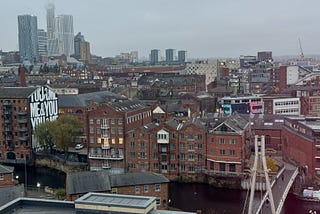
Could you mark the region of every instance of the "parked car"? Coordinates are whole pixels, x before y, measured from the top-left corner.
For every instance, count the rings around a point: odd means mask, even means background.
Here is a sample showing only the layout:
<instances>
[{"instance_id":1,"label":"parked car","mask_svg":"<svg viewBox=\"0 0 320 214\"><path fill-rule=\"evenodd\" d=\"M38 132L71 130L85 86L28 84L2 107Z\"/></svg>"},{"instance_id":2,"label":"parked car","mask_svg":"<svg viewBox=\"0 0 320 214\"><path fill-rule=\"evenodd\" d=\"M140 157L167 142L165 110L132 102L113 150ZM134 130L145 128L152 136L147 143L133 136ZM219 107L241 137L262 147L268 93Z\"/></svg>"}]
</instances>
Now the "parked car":
<instances>
[{"instance_id":1,"label":"parked car","mask_svg":"<svg viewBox=\"0 0 320 214\"><path fill-rule=\"evenodd\" d=\"M84 145L82 144L76 144L75 149L78 150L84 148Z\"/></svg>"}]
</instances>

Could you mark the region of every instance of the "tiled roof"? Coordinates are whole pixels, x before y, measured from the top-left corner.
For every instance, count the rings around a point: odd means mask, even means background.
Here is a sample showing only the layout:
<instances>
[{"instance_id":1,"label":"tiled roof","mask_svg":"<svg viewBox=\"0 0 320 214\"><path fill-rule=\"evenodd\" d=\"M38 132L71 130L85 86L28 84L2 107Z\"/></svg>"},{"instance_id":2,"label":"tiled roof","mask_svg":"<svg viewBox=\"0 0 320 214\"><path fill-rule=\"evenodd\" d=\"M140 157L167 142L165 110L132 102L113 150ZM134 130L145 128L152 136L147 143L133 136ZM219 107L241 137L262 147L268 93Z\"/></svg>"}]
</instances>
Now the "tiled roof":
<instances>
[{"instance_id":1,"label":"tiled roof","mask_svg":"<svg viewBox=\"0 0 320 214\"><path fill-rule=\"evenodd\" d=\"M136 110L145 108L147 106L141 102L137 100L121 100L121 101L110 103L109 102L110 107L111 107L120 112L128 112Z\"/></svg>"},{"instance_id":2,"label":"tiled roof","mask_svg":"<svg viewBox=\"0 0 320 214\"><path fill-rule=\"evenodd\" d=\"M104 171L88 171L84 172L68 173L67 176L66 180L67 186L67 190L68 194L74 194L91 192L100 191L107 191L111 190L109 178L108 174Z\"/></svg>"},{"instance_id":3,"label":"tiled roof","mask_svg":"<svg viewBox=\"0 0 320 214\"><path fill-rule=\"evenodd\" d=\"M1 87L0 90L0 98L28 98L28 96L37 88L35 87Z\"/></svg>"},{"instance_id":4,"label":"tiled roof","mask_svg":"<svg viewBox=\"0 0 320 214\"><path fill-rule=\"evenodd\" d=\"M135 185L150 184L154 184L169 183L169 181L164 175L155 173L147 172L143 173L126 173L122 174L110 175L110 181L111 187L131 186Z\"/></svg>"},{"instance_id":5,"label":"tiled roof","mask_svg":"<svg viewBox=\"0 0 320 214\"><path fill-rule=\"evenodd\" d=\"M59 107L84 107L88 106L93 103L98 103L98 104L102 103L106 103L113 100L118 99L116 100L125 99L125 98L120 95L107 91L98 91L100 92L95 92L82 94L72 95L59 95L58 98L58 103Z\"/></svg>"}]
</instances>

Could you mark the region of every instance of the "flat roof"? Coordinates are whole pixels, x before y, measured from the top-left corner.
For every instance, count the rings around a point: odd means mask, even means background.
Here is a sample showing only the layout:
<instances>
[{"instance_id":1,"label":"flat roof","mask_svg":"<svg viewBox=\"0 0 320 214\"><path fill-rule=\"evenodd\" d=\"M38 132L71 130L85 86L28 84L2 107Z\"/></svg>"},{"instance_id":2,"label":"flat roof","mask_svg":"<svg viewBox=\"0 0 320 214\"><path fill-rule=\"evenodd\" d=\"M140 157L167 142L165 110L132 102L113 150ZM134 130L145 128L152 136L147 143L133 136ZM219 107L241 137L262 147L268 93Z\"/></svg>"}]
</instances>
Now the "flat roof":
<instances>
[{"instance_id":1,"label":"flat roof","mask_svg":"<svg viewBox=\"0 0 320 214\"><path fill-rule=\"evenodd\" d=\"M81 197L75 201L76 207L78 203L79 204L99 205L110 206L120 207L135 208L145 209L155 202L156 198L154 197L135 196L131 195L113 194L97 193L93 193L91 192Z\"/></svg>"}]
</instances>

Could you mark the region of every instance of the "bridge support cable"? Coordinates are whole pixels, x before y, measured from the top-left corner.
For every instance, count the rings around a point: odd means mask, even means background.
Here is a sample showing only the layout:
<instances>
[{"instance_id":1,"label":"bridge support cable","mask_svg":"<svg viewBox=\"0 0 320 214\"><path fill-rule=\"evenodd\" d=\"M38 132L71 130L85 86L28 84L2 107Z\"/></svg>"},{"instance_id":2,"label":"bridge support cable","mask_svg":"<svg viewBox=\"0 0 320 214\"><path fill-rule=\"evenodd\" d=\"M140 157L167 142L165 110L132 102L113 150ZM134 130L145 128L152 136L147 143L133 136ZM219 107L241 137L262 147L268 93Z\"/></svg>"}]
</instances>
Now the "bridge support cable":
<instances>
[{"instance_id":1,"label":"bridge support cable","mask_svg":"<svg viewBox=\"0 0 320 214\"><path fill-rule=\"evenodd\" d=\"M256 178L258 167L258 161L261 161L262 163L266 185L267 192L268 196L268 199L270 203L271 213L274 214L276 213L274 201L272 192L269 178L268 173L268 169L266 164L265 151L265 139L263 135L261 136L255 135L255 154L254 163L253 167L251 171L252 172L251 187L249 205L248 210L248 214L256 214L254 213L253 212L253 202L255 190L256 182Z\"/></svg>"}]
</instances>

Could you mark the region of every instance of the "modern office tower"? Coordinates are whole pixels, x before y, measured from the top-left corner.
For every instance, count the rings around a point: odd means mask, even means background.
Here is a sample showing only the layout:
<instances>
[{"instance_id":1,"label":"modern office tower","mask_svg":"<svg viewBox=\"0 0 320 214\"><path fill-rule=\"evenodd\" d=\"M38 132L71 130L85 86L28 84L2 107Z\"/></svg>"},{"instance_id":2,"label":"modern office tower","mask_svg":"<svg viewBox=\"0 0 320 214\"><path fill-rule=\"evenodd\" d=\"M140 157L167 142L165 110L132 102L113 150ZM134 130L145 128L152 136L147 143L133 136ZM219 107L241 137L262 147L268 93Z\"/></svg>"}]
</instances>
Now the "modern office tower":
<instances>
[{"instance_id":1,"label":"modern office tower","mask_svg":"<svg viewBox=\"0 0 320 214\"><path fill-rule=\"evenodd\" d=\"M151 49L150 59L150 63L153 64L157 64L159 62L160 52L158 49L153 49L152 51Z\"/></svg>"},{"instance_id":2,"label":"modern office tower","mask_svg":"<svg viewBox=\"0 0 320 214\"><path fill-rule=\"evenodd\" d=\"M77 58L81 57L80 56L80 43L85 41L84 37L85 36L81 35L81 32L77 32L79 33L74 37L74 53Z\"/></svg>"},{"instance_id":3,"label":"modern office tower","mask_svg":"<svg viewBox=\"0 0 320 214\"><path fill-rule=\"evenodd\" d=\"M173 63L174 59L174 49L166 49L165 51L166 59L166 63L171 64Z\"/></svg>"},{"instance_id":4,"label":"modern office tower","mask_svg":"<svg viewBox=\"0 0 320 214\"><path fill-rule=\"evenodd\" d=\"M186 61L186 51L182 50L178 51L178 62L181 63L185 63Z\"/></svg>"},{"instance_id":5,"label":"modern office tower","mask_svg":"<svg viewBox=\"0 0 320 214\"><path fill-rule=\"evenodd\" d=\"M22 61L27 60L31 62L36 62L39 60L38 47L37 17L36 16L28 15L19 15L18 18L18 31L19 47L20 57Z\"/></svg>"},{"instance_id":6,"label":"modern office tower","mask_svg":"<svg viewBox=\"0 0 320 214\"><path fill-rule=\"evenodd\" d=\"M74 53L74 40L73 21L73 17L70 15L60 15L55 18L55 37L58 41L58 49L59 55L65 54L63 55L69 56Z\"/></svg>"},{"instance_id":7,"label":"modern office tower","mask_svg":"<svg viewBox=\"0 0 320 214\"><path fill-rule=\"evenodd\" d=\"M47 33L42 29L38 29L38 51L40 58L46 57L48 53L47 52L47 46L48 42L47 37Z\"/></svg>"},{"instance_id":8,"label":"modern office tower","mask_svg":"<svg viewBox=\"0 0 320 214\"><path fill-rule=\"evenodd\" d=\"M89 62L91 58L90 49L90 43L86 41L82 41L81 43L80 41L80 59L87 63Z\"/></svg>"},{"instance_id":9,"label":"modern office tower","mask_svg":"<svg viewBox=\"0 0 320 214\"><path fill-rule=\"evenodd\" d=\"M272 51L262 51L257 53L258 59L258 61L273 61L272 56Z\"/></svg>"}]
</instances>

